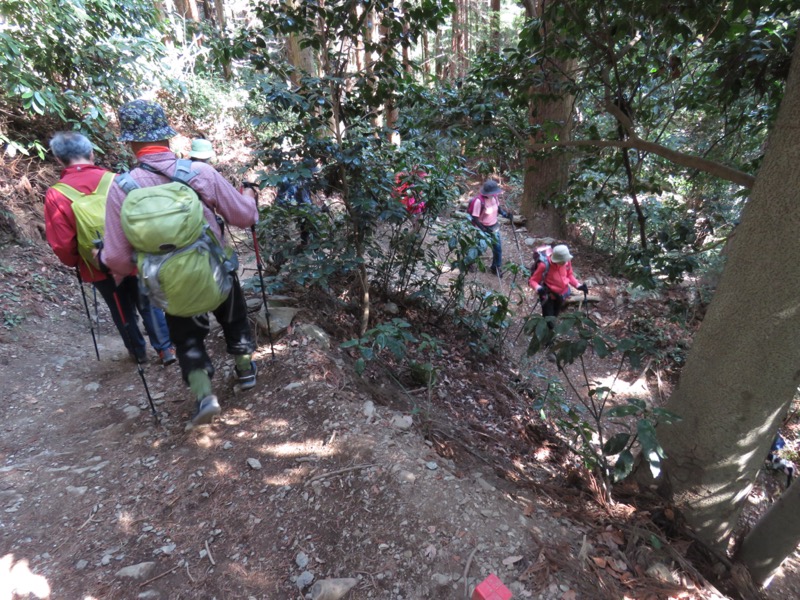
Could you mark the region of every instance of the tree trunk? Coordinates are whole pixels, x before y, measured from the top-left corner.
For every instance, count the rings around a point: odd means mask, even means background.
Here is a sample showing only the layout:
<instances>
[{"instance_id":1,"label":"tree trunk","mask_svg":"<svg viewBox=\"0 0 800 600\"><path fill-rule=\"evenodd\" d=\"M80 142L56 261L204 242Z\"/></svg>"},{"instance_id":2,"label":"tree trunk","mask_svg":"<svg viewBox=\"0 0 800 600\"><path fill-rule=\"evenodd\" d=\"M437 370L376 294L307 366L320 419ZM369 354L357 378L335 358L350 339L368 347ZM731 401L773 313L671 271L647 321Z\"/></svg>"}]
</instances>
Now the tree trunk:
<instances>
[{"instance_id":1,"label":"tree trunk","mask_svg":"<svg viewBox=\"0 0 800 600\"><path fill-rule=\"evenodd\" d=\"M443 76L443 68L444 62L442 58L442 52L441 29L437 28L435 35L434 47L435 65L435 75L437 79L441 79Z\"/></svg>"},{"instance_id":2,"label":"tree trunk","mask_svg":"<svg viewBox=\"0 0 800 600\"><path fill-rule=\"evenodd\" d=\"M528 219L550 229L552 233L560 237L564 235L564 218L553 206L552 199L564 191L568 185L569 167L569 155L562 153L550 153L546 158L528 156L525 160L524 182L521 211ZM560 139L566 139L571 135L572 123L572 97L565 95L546 100L532 100L529 117L533 126L561 123L557 134ZM530 143L537 143L545 133L539 133L531 139ZM549 93L543 87L531 92L536 94Z\"/></svg>"},{"instance_id":3,"label":"tree trunk","mask_svg":"<svg viewBox=\"0 0 800 600\"><path fill-rule=\"evenodd\" d=\"M285 40L286 49L288 61L297 70L291 74L291 81L296 86L300 85L300 80L303 74L315 76L317 72L315 57L311 48L301 48L299 37L295 34L290 34ZM300 0L292 0L289 4L294 8Z\"/></svg>"},{"instance_id":4,"label":"tree trunk","mask_svg":"<svg viewBox=\"0 0 800 600\"><path fill-rule=\"evenodd\" d=\"M422 36L421 42L422 48L421 50L422 54L422 70L426 81L431 72L430 63L430 54L428 32L427 30L424 30Z\"/></svg>"},{"instance_id":5,"label":"tree trunk","mask_svg":"<svg viewBox=\"0 0 800 600\"><path fill-rule=\"evenodd\" d=\"M797 272L800 267L800 244L796 243L800 225L800 203L796 200L800 183L800 146L797 142L797 116L800 112L800 38L796 44L789 78L778 116L768 142L765 157L729 252L726 268L695 340L677 388L666 407L684 418L681 422L658 430L667 458L662 491L669 493L701 539L718 550L724 550L742 507L800 381L797 359L800 354L800 306L796 288ZM774 557L758 556L759 536L749 543L748 560L760 573L774 565ZM799 528L787 526L784 533L797 543Z\"/></svg>"},{"instance_id":6,"label":"tree trunk","mask_svg":"<svg viewBox=\"0 0 800 600\"><path fill-rule=\"evenodd\" d=\"M175 0L175 6L178 13L185 18L190 20L199 21L199 12L197 6L196 0Z\"/></svg>"},{"instance_id":7,"label":"tree trunk","mask_svg":"<svg viewBox=\"0 0 800 600\"><path fill-rule=\"evenodd\" d=\"M501 0L490 0L490 16L491 38L491 47L495 52L499 53L501 49L500 22L500 16Z\"/></svg>"},{"instance_id":8,"label":"tree trunk","mask_svg":"<svg viewBox=\"0 0 800 600\"><path fill-rule=\"evenodd\" d=\"M463 34L462 19L462 0L455 0L452 18L451 56L449 61L450 67L450 71L449 75L451 80L460 77L460 68L462 64L461 54L462 50L462 38Z\"/></svg>"},{"instance_id":9,"label":"tree trunk","mask_svg":"<svg viewBox=\"0 0 800 600\"><path fill-rule=\"evenodd\" d=\"M566 190L569 174L569 156L564 153L549 153L546 158L526 156L521 211L529 220L558 237L564 237L564 216L553 207L552 199ZM551 66L545 84L530 90L531 98L528 122L540 132L530 138L529 145L533 145L547 138L570 139L572 128L573 97L560 91L563 75L573 70L574 64L560 64ZM527 18L538 18L541 14L541 7L538 1L530 0L525 3Z\"/></svg>"}]
</instances>

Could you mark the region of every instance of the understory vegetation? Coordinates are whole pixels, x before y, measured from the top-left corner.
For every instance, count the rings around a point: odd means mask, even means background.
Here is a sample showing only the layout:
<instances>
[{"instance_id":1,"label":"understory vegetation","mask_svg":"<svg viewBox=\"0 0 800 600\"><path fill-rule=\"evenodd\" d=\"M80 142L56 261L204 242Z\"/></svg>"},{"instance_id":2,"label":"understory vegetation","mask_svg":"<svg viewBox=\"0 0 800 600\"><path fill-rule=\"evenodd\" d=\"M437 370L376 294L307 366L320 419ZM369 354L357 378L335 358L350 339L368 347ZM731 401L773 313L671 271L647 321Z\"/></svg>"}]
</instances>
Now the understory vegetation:
<instances>
[{"instance_id":1,"label":"understory vegetation","mask_svg":"<svg viewBox=\"0 0 800 600\"><path fill-rule=\"evenodd\" d=\"M383 371L401 385L430 388L436 384L444 332L455 332L476 359L508 360L519 336L531 356L552 352L558 377L520 368L519 390L536 389L529 399L611 501L616 484L636 473L637 464L659 479L667 456L660 441L663 432L685 417L648 398L615 399L614 383L624 375L655 368L675 385L695 333L712 300L777 118L796 42L798 9L789 2L683 3L669 11L656 1L601 4L573 0L537 8L533 2L499 3L504 18L495 22L476 3L423 0L412 2L241 2L195 19L145 0L64 2L7 0L0 6L0 174L9 194L0 194L0 244L26 243L19 189L10 189L20 160L46 161L48 135L58 129L77 129L91 137L104 164L121 171L133 160L115 139L115 108L123 101L145 96L160 100L178 130L231 148L232 138L247 140L248 155L234 179L255 181L263 194L257 240L268 268L265 284L270 294L315 293L337 308L336 332L360 376ZM502 183L508 208L526 219L528 236L567 241L629 297L643 299L645 310L630 309L612 325L589 310L569 312L556 321L532 312L527 285L533 246L523 246L522 259L506 261L503 279L469 277L471 267L487 274L482 258L492 242L464 214L466 202L490 176ZM8 292L2 299L2 326L11 330L24 320ZM310 203L275 203L277 186L307 190ZM589 375L588 361L602 361L612 375L608 384ZM424 211L410 212L399 200L405 192L424 202ZM35 182L30 195L41 193L47 182ZM540 224L556 222L556 230L536 230ZM476 20L465 25L464 9Z\"/></svg>"}]
</instances>

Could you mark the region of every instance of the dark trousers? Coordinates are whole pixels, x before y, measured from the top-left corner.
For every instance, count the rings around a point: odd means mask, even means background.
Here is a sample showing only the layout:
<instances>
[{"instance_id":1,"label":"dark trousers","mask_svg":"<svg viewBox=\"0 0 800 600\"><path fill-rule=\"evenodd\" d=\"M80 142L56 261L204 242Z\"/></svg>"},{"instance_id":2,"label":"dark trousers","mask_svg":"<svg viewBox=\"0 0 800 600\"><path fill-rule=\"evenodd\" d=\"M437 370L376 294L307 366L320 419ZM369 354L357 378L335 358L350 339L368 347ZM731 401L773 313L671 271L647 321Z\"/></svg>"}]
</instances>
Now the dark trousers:
<instances>
[{"instance_id":1,"label":"dark trousers","mask_svg":"<svg viewBox=\"0 0 800 600\"><path fill-rule=\"evenodd\" d=\"M210 329L209 315L205 313L192 317L179 317L167 314L166 319L181 369L183 379L187 384L189 373L196 370L204 370L213 378L214 368L206 349L204 341ZM234 355L251 354L255 349L254 337L248 319L246 302L238 279L234 278L232 290L224 302L212 312L222 327L228 353Z\"/></svg>"},{"instance_id":2,"label":"dark trousers","mask_svg":"<svg viewBox=\"0 0 800 600\"><path fill-rule=\"evenodd\" d=\"M164 314L160 309L152 306L146 296L140 295L137 276L127 276L117 287L112 277L92 283L100 294L108 307L113 321L128 351L140 356L145 354L145 341L138 324L137 312L141 317L152 346L157 352L171 347L170 337ZM114 296L115 291L124 315L127 328L123 324Z\"/></svg>"},{"instance_id":3,"label":"dark trousers","mask_svg":"<svg viewBox=\"0 0 800 600\"><path fill-rule=\"evenodd\" d=\"M547 293L544 300L541 304L543 317L553 316L554 317L558 317L564 305L564 299L559 295L548 292ZM554 323L550 322L547 324L552 330L554 327Z\"/></svg>"}]
</instances>

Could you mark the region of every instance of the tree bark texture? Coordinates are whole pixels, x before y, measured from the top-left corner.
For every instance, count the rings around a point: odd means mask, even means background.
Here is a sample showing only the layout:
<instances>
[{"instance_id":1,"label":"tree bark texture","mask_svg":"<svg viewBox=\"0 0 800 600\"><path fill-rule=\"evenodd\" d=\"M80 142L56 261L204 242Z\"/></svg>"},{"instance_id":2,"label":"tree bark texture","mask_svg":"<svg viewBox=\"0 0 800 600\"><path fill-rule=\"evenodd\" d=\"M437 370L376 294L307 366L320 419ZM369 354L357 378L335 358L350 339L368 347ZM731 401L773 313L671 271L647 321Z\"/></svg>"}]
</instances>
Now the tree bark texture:
<instances>
[{"instance_id":1,"label":"tree bark texture","mask_svg":"<svg viewBox=\"0 0 800 600\"><path fill-rule=\"evenodd\" d=\"M765 157L729 251L728 260L713 299L696 337L677 388L666 407L684 418L680 423L658 429L667 456L664 487L701 538L716 549L724 550L754 480L800 382L797 358L800 354L800 302L797 295L797 272L800 268L800 203L797 198L800 187L800 147L797 124L800 113L800 59L795 49L790 75L776 123L770 135ZM798 530L787 532L796 543Z\"/></svg>"},{"instance_id":2,"label":"tree bark texture","mask_svg":"<svg viewBox=\"0 0 800 600\"><path fill-rule=\"evenodd\" d=\"M501 49L500 20L500 16L501 0L490 0L490 15L491 37L491 47L495 52L499 53Z\"/></svg>"},{"instance_id":3,"label":"tree bark texture","mask_svg":"<svg viewBox=\"0 0 800 600\"><path fill-rule=\"evenodd\" d=\"M562 219L556 212L552 205L552 199L566 189L569 175L569 155L564 153L551 153L545 158L530 156L526 158L521 212L529 219L541 219L544 212L557 232L563 228ZM532 125L561 124L557 135L561 140L570 137L572 126L572 96L563 95L549 100L531 100L529 119ZM539 143L543 134L530 140L531 144ZM546 89L540 88L531 93L546 93Z\"/></svg>"},{"instance_id":4,"label":"tree bark texture","mask_svg":"<svg viewBox=\"0 0 800 600\"><path fill-rule=\"evenodd\" d=\"M551 153L546 157L528 156L525 160L525 169L521 210L526 217L539 225L548 229L561 237L564 232L564 217L552 206L552 199L564 191L568 183L570 157L564 153ZM546 139L568 140L571 136L572 124L573 97L559 91L562 74L570 72L575 66L570 64L551 64L546 79L549 83L530 90L531 96L529 111L529 123L534 126L541 126L540 132L529 140L529 154L532 147ZM527 18L535 18L541 16L541 6L539 2L532 0L524 2Z\"/></svg>"}]
</instances>

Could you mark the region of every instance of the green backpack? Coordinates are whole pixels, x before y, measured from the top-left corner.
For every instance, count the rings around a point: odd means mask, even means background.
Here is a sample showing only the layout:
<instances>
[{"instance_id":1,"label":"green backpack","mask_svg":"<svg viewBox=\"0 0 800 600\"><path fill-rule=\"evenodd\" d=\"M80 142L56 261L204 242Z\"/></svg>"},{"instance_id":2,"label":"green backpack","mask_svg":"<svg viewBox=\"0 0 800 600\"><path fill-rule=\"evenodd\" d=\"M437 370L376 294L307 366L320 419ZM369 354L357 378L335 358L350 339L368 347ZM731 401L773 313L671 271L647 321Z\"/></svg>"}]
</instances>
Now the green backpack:
<instances>
[{"instance_id":1,"label":"green backpack","mask_svg":"<svg viewBox=\"0 0 800 600\"><path fill-rule=\"evenodd\" d=\"M99 271L99 267L93 256L92 252L96 247L95 242L103 237L105 225L106 202L108 193L115 176L114 172L107 172L101 178L96 189L88 194L81 193L72 187L60 182L51 186L71 201L76 224L78 252L92 274L96 271Z\"/></svg>"},{"instance_id":2,"label":"green backpack","mask_svg":"<svg viewBox=\"0 0 800 600\"><path fill-rule=\"evenodd\" d=\"M128 173L118 176L117 182L126 194L120 215L123 232L135 250L141 288L154 304L170 315L188 317L212 311L222 304L230 293L238 263L235 253L225 250L210 229L204 215L203 202L188 182L198 173L191 171L191 160L177 160L175 174L169 183L141 188ZM169 176L143 164L145 170Z\"/></svg>"}]
</instances>

